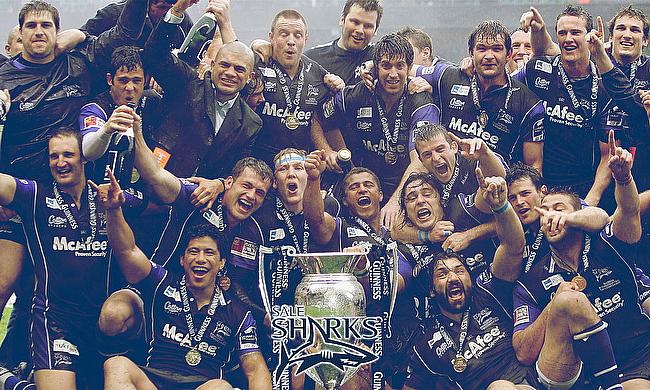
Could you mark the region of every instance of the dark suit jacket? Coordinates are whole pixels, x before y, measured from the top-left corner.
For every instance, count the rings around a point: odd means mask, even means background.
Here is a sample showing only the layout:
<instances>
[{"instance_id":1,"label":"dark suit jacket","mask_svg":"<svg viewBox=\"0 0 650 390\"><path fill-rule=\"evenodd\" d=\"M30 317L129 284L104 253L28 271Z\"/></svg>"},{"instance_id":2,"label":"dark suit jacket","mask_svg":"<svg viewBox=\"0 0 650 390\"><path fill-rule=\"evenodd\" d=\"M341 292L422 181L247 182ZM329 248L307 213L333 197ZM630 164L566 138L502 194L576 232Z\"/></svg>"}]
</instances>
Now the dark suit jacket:
<instances>
[{"instance_id":1,"label":"dark suit jacket","mask_svg":"<svg viewBox=\"0 0 650 390\"><path fill-rule=\"evenodd\" d=\"M237 160L250 155L251 148L262 124L261 119L246 103L242 98L238 97L233 106L228 112L215 138L216 90L212 82L210 72L206 73L204 80L199 79L194 69L169 52L169 41L177 26L161 21L153 32L145 47L143 58L145 69L151 71L156 80L164 88L166 104L169 110L161 125L152 135L153 147L160 146L172 155L165 168L177 176L186 177L196 174L208 178L227 177Z\"/></svg>"}]
</instances>

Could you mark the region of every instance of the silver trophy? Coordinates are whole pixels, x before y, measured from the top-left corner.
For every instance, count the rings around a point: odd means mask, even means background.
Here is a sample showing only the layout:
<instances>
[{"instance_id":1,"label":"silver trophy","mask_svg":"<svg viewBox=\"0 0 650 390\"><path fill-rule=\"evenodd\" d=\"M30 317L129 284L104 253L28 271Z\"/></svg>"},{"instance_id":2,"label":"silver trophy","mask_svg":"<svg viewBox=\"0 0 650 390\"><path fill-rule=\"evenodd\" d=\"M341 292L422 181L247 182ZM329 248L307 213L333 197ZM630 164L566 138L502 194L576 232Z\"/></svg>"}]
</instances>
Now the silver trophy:
<instances>
[{"instance_id":1,"label":"silver trophy","mask_svg":"<svg viewBox=\"0 0 650 390\"><path fill-rule=\"evenodd\" d=\"M295 304L303 306L307 316L315 319L322 318L365 318L366 301L363 287L352 273L360 259L367 253L363 251L349 252L299 254L293 255L305 274L298 286L295 295ZM355 374L361 366L340 368L333 364L327 362L327 358L340 354L358 342L352 337L345 339L334 338L329 341L326 336L320 334L315 336L312 350L324 357L323 362L305 371L312 379L327 389L337 389ZM363 351L358 351L360 356L364 355ZM341 347L342 343L349 347Z\"/></svg>"}]
</instances>

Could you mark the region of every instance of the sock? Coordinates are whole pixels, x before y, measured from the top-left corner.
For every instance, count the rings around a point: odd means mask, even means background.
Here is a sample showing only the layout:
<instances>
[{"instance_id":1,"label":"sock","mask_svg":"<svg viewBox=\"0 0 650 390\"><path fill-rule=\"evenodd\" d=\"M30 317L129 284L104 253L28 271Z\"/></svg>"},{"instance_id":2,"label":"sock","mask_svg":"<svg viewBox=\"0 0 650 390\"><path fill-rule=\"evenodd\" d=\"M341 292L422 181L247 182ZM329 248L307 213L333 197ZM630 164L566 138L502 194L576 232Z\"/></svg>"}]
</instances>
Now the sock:
<instances>
[{"instance_id":1,"label":"sock","mask_svg":"<svg viewBox=\"0 0 650 390\"><path fill-rule=\"evenodd\" d=\"M601 320L597 323L585 329L574 336L573 346L574 350L594 377L596 382L605 390L622 389L619 378L619 370L617 366L609 335L607 331L607 323Z\"/></svg>"},{"instance_id":2,"label":"sock","mask_svg":"<svg viewBox=\"0 0 650 390\"><path fill-rule=\"evenodd\" d=\"M35 384L27 382L16 376L8 370L4 371L0 367L0 389L7 390L35 390L36 388Z\"/></svg>"}]
</instances>

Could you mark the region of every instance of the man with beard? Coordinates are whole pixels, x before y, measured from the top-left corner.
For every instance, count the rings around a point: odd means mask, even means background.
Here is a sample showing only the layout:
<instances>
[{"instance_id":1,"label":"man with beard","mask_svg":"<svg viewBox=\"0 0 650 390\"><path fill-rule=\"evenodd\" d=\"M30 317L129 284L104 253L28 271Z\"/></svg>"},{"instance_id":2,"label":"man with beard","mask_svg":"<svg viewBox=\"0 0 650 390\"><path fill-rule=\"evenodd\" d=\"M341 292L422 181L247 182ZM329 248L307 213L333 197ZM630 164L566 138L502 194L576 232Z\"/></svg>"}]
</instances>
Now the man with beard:
<instances>
[{"instance_id":1,"label":"man with beard","mask_svg":"<svg viewBox=\"0 0 650 390\"><path fill-rule=\"evenodd\" d=\"M388 199L382 203L382 223L390 228L399 212L399 197L402 183L413 172L425 170L417 158L413 143L413 135L417 126L439 122L438 109L433 104L430 95L426 93L410 95L406 89L408 73L413 63L413 51L409 42L402 36L395 34L387 34L375 46L373 57L373 67L377 84L374 91L369 91L363 82L347 87L328 100L322 107L322 120L329 139L342 139L340 143L331 145L337 150L346 147L351 151L354 164L378 172ZM329 167L333 166L337 152L331 151L326 155Z\"/></svg>"},{"instance_id":2,"label":"man with beard","mask_svg":"<svg viewBox=\"0 0 650 390\"><path fill-rule=\"evenodd\" d=\"M347 0L344 6L339 24L341 31L340 37L329 43L314 47L306 51L305 55L318 63L328 71L341 77L346 85L353 85L361 81L361 68L364 62L372 59L373 48L371 41L379 26L384 11L379 0Z\"/></svg>"},{"instance_id":3,"label":"man with beard","mask_svg":"<svg viewBox=\"0 0 650 390\"><path fill-rule=\"evenodd\" d=\"M639 288L633 261L634 245L641 237L638 194L631 172L632 155L628 152L615 146L613 132L610 132L608 166L616 182L615 194L618 206L611 220L600 233L589 233L566 225L556 228L547 222L550 212L575 212L581 208L580 201L575 194L561 190L551 191L543 198L541 208L536 210L542 215L541 227L551 250L533 264L529 272L522 276L514 292L514 318L515 332L521 334L521 342L513 344L518 352L537 360L536 365L540 380L546 384L567 388L573 385L581 374L583 364L599 385L605 388L621 388L621 382L630 388L646 388L650 383L650 364L648 360L650 341L650 320L642 311L639 301ZM537 338L544 334L542 344Z\"/></svg>"},{"instance_id":4,"label":"man with beard","mask_svg":"<svg viewBox=\"0 0 650 390\"><path fill-rule=\"evenodd\" d=\"M511 78L506 68L508 58L512 53L510 33L499 21L486 21L479 24L470 35L468 42L468 49L471 57L474 73L471 77L467 76L462 69L442 63L430 68L416 68L415 75L423 77L433 86L433 96L438 96L438 106L441 111L441 123L460 138L480 138L493 150L505 158L508 163L512 161L523 161L541 170L544 135L543 121L544 109L542 102L522 83Z\"/></svg>"},{"instance_id":5,"label":"man with beard","mask_svg":"<svg viewBox=\"0 0 650 390\"><path fill-rule=\"evenodd\" d=\"M446 220L438 220L431 230L419 230L409 226L392 229L391 234L397 240L414 243L442 242L442 250L463 254L469 271L475 277L486 268L493 255L496 246L491 240L495 232L495 227L488 210L478 210L474 195L479 187L475 174L476 168L480 166L486 175L504 177L505 173L504 164L498 155L490 150L481 139L460 139L439 125L426 125L417 130L415 136L415 146L420 160L440 185L440 202Z\"/></svg>"},{"instance_id":6,"label":"man with beard","mask_svg":"<svg viewBox=\"0 0 650 390\"><path fill-rule=\"evenodd\" d=\"M531 43L535 57L514 76L523 82L545 102L544 130L545 134L543 176L549 186L569 186L590 205L597 205L608 182L607 159L607 135L600 130L601 117L606 114L612 101L631 114L632 120L645 122L645 115L634 100L634 94L626 77L619 69L615 68L605 51L602 39L604 32L602 20L598 17L598 30L593 30L593 20L590 14L579 6L569 5L556 18L556 33L561 54L553 56L545 55L557 53L540 14L533 8L522 16L521 25L526 31L531 30ZM567 165L573 168L567 171Z\"/></svg>"},{"instance_id":7,"label":"man with beard","mask_svg":"<svg viewBox=\"0 0 650 390\"><path fill-rule=\"evenodd\" d=\"M111 252L106 235L104 213L98 206L95 192L86 182L81 153L81 137L75 129L62 128L55 131L48 142L50 172L54 180L53 184L14 178L4 174L0 175L0 204L14 208L22 218L29 251L32 255L36 285L32 307L31 322L31 351L35 374L34 378L38 388L49 389L74 388L76 379L84 380L92 389L101 385L93 371L101 369L101 358L96 352L95 329L101 305L108 294L119 286L113 285L115 281L110 262ZM142 201L127 193L127 206L135 211L140 211Z\"/></svg>"},{"instance_id":8,"label":"man with beard","mask_svg":"<svg viewBox=\"0 0 650 390\"><path fill-rule=\"evenodd\" d=\"M221 30L224 44L217 53L209 77L199 78L196 70L172 54L169 49L170 34L183 19L184 12L196 2L192 0L178 0L154 30L146 44L143 56L144 66L151 73L166 92L166 104L170 109L159 126L152 135L153 146L157 156L164 167L177 176L184 177L196 175L209 178L226 177L238 160L251 154L251 150L261 126L261 120L250 108L240 94L250 77L254 63L254 56L251 50L236 39L234 32L227 29ZM206 11L218 14L217 23L220 27L230 23L229 12L219 12L216 4L210 3Z\"/></svg>"},{"instance_id":9,"label":"man with beard","mask_svg":"<svg viewBox=\"0 0 650 390\"><path fill-rule=\"evenodd\" d=\"M116 247L116 255L128 282L137 288L144 302L147 315L147 325L151 330L152 337L145 366L138 366L126 357L113 357L105 362L106 389L123 389L129 387L139 389L156 388L231 388L223 379L223 366L228 362L233 351L237 351L250 389L268 389L271 385L271 378L258 347L255 320L243 304L226 296L217 283L218 276L225 264L219 248L222 236L217 227L206 223L192 226L184 237L185 248L179 262L183 269L182 276L171 275L165 268L150 261L136 245L134 237L122 213L121 206L125 198L114 176L109 173L111 183L103 185L98 189L100 199L107 213L107 226L110 243Z\"/></svg>"},{"instance_id":10,"label":"man with beard","mask_svg":"<svg viewBox=\"0 0 650 390\"><path fill-rule=\"evenodd\" d=\"M510 313L512 305L512 287L520 272L524 243L523 231L514 211L507 201L507 185L502 177L483 178L481 171L477 169L477 178L480 184L477 202L485 202L493 212L500 244L489 269L473 280L461 258L454 254L442 254L429 265L432 277L432 283L438 313L430 321L426 321L425 328L413 350L405 389L426 389L436 376L445 376L462 388L480 389L493 388L529 389L536 384L534 372L518 362L511 344L512 320Z\"/></svg>"}]
</instances>

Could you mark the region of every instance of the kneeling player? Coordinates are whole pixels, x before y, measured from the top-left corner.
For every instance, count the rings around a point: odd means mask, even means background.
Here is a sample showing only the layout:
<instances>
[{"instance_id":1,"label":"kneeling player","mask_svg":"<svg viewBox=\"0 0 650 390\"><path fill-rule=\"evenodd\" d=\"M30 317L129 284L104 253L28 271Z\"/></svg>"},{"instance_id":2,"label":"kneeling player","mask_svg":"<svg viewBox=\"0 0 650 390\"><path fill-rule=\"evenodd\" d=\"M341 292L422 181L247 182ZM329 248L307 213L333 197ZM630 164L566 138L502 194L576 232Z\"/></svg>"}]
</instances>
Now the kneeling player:
<instances>
[{"instance_id":1,"label":"kneeling player","mask_svg":"<svg viewBox=\"0 0 650 390\"><path fill-rule=\"evenodd\" d=\"M271 387L270 374L257 345L257 332L252 314L240 304L226 297L216 283L218 273L224 267L225 259L221 257L218 245L219 240L218 231L211 225L203 224L192 228L187 232L185 250L179 261L185 274L177 276L169 274L164 268L149 261L135 244L133 234L122 214L121 205L124 199L121 190L111 173L111 184L100 186L99 193L102 204L106 209L109 241L116 245L116 254L126 279L140 291L144 303L148 330L151 334L150 346L145 366L138 366L126 357L114 357L106 361L104 366L107 389L144 388L168 388L183 389L188 388L214 389L231 388L229 384L221 379L223 366L227 363L232 352L237 349L249 389L267 389Z\"/></svg>"}]
</instances>

